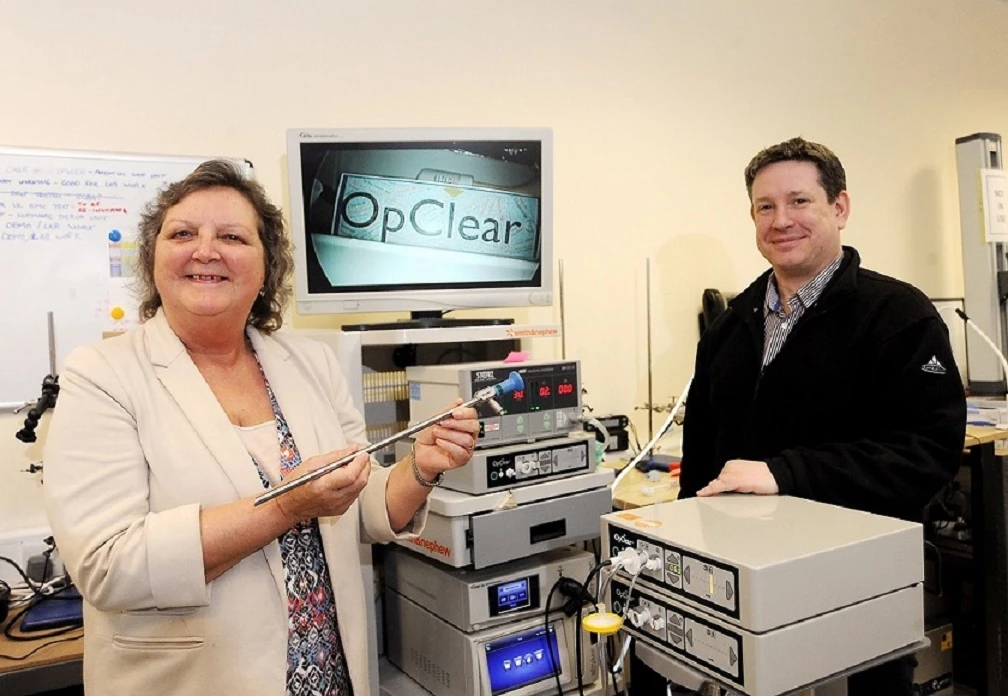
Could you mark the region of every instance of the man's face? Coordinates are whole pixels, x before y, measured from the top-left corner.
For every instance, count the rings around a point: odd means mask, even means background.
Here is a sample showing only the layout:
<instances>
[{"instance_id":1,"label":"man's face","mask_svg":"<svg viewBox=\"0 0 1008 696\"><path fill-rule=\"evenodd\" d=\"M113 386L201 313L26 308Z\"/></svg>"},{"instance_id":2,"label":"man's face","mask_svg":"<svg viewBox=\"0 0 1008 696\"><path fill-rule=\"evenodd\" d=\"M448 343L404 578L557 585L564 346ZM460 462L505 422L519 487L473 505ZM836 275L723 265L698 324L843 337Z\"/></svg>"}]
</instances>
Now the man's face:
<instances>
[{"instance_id":1,"label":"man's face","mask_svg":"<svg viewBox=\"0 0 1008 696\"><path fill-rule=\"evenodd\" d=\"M793 291L801 287L838 256L841 252L840 231L845 227L850 207L848 193L842 191L832 203L828 202L826 192L820 183L818 171L814 163L803 161L783 161L766 166L755 177L751 190L751 216L755 223L757 247L773 268L778 280L788 283Z\"/></svg>"}]
</instances>

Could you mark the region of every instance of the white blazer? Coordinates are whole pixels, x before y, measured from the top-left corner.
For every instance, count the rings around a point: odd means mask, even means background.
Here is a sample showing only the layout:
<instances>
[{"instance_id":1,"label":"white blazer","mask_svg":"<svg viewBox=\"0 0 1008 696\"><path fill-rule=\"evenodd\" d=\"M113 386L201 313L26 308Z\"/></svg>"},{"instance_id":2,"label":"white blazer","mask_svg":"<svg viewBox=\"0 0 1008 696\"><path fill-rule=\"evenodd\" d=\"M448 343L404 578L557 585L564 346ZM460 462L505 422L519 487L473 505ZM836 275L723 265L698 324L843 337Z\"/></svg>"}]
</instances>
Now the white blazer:
<instances>
[{"instance_id":1,"label":"white blazer","mask_svg":"<svg viewBox=\"0 0 1008 696\"><path fill-rule=\"evenodd\" d=\"M198 511L261 493L264 485L231 423L161 311L134 332L72 351L60 375L60 393L49 431L44 458L44 491L49 520L63 561L85 599L84 677L87 696L178 694L231 694L275 696L285 694L287 631L285 575L278 543L272 541L209 584L205 584ZM364 420L355 408L337 361L327 345L281 331L268 336L250 328L248 333L303 459L353 443L366 444ZM360 542L396 539L388 519L384 493L389 470L375 467L366 488L345 515L318 520L332 582L340 632L355 696L369 695L365 594L360 567ZM426 505L418 512L407 538L423 530Z\"/></svg>"}]
</instances>

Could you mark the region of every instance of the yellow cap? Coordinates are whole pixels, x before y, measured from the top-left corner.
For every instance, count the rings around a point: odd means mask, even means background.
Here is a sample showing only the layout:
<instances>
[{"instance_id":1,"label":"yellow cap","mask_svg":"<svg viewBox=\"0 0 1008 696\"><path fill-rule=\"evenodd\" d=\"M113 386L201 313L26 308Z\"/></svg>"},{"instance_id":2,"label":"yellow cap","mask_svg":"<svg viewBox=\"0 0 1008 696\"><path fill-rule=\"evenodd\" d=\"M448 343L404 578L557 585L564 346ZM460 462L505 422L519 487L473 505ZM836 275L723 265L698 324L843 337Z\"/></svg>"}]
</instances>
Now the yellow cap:
<instances>
[{"instance_id":1,"label":"yellow cap","mask_svg":"<svg viewBox=\"0 0 1008 696\"><path fill-rule=\"evenodd\" d=\"M590 614L584 617L582 621L582 625L585 630L591 633L603 635L610 635L619 631L623 624L623 620L620 615L610 612L599 612Z\"/></svg>"},{"instance_id":2,"label":"yellow cap","mask_svg":"<svg viewBox=\"0 0 1008 696\"><path fill-rule=\"evenodd\" d=\"M120 306L116 306L111 309L110 313L111 317L115 320L121 320L125 315L124 311Z\"/></svg>"}]
</instances>

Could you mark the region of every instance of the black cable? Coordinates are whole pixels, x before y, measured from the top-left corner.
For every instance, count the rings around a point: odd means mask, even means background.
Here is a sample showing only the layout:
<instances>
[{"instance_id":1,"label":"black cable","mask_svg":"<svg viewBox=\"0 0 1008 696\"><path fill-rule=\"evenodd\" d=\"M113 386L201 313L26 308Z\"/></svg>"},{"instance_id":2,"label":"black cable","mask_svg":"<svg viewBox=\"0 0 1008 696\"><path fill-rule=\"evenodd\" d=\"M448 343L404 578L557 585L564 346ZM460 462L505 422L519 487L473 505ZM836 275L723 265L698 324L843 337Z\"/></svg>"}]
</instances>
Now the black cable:
<instances>
[{"instance_id":1,"label":"black cable","mask_svg":"<svg viewBox=\"0 0 1008 696\"><path fill-rule=\"evenodd\" d=\"M82 639L83 634L80 635L67 637L54 640L39 645L23 655L17 656L8 654L0 653L0 658L16 661L21 661L26 659L33 655L37 652L45 648L55 644Z\"/></svg>"},{"instance_id":2,"label":"black cable","mask_svg":"<svg viewBox=\"0 0 1008 696\"><path fill-rule=\"evenodd\" d=\"M40 598L51 598L63 600L75 600L79 597L58 597L55 592L53 595L47 595L38 590L21 566L8 557L0 556L0 561L7 563L14 568L24 581L35 597ZM61 591L70 587L69 586L59 589Z\"/></svg>"},{"instance_id":3,"label":"black cable","mask_svg":"<svg viewBox=\"0 0 1008 696\"><path fill-rule=\"evenodd\" d=\"M11 559L0 555L0 561L5 562L14 568L28 586L31 591L37 596L43 596L34 586L32 582L20 565Z\"/></svg>"},{"instance_id":4,"label":"black cable","mask_svg":"<svg viewBox=\"0 0 1008 696\"><path fill-rule=\"evenodd\" d=\"M564 608L565 612L569 617L576 611L577 621L575 628L575 640L576 668L579 690L579 694L583 696L583 666L581 656L581 631L582 609L586 602L592 603L597 611L597 601L593 602L589 587L593 578L605 567L611 565L611 561L607 560L596 565L590 572L584 584L571 577L560 576L549 590L544 607L544 625L553 675L555 679L558 696L562 696L563 690L560 681L559 657L555 654L554 647L549 635L549 611L554 593L559 589L565 586L569 592L564 592L565 596L576 601L576 608L572 610L569 606L569 601Z\"/></svg>"},{"instance_id":5,"label":"black cable","mask_svg":"<svg viewBox=\"0 0 1008 696\"><path fill-rule=\"evenodd\" d=\"M592 604L597 611L597 605L593 600L587 585L572 577L560 576L550 589L544 609L545 615L545 624L548 640L548 614L553 594L558 588L567 599L562 608L566 616L570 617L576 614L578 620L574 628L575 636L576 672L578 681L579 693L583 696L583 666L581 657L581 632L582 610L586 603ZM552 641L549 642L550 657L556 682L558 693L562 695L562 687L559 679L558 656L554 654ZM590 583L592 572L588 578Z\"/></svg>"},{"instance_id":6,"label":"black cable","mask_svg":"<svg viewBox=\"0 0 1008 696\"><path fill-rule=\"evenodd\" d=\"M576 662L576 669L578 684L579 696L584 696L583 667L581 639L582 627L582 611L584 603L579 601L576 612L576 627L575 640ZM590 585L594 577L605 567L611 565L611 561L607 560L596 565L590 572L582 586L586 596L591 599ZM598 597L596 593L596 598L593 604L596 612L598 608Z\"/></svg>"},{"instance_id":7,"label":"black cable","mask_svg":"<svg viewBox=\"0 0 1008 696\"><path fill-rule=\"evenodd\" d=\"M581 638L582 609L584 605L579 605L577 611L576 618L577 624L575 638L576 662L576 667L579 696L584 696L583 668Z\"/></svg>"},{"instance_id":8,"label":"black cable","mask_svg":"<svg viewBox=\"0 0 1008 696\"><path fill-rule=\"evenodd\" d=\"M0 623L6 620L9 610L11 599L11 587L6 581L0 578Z\"/></svg>"},{"instance_id":9,"label":"black cable","mask_svg":"<svg viewBox=\"0 0 1008 696\"><path fill-rule=\"evenodd\" d=\"M560 671L558 665L559 660L558 656L554 654L553 643L550 639L549 628L549 609L553 594L559 587L563 579L562 575L553 585L549 591L544 608L544 623L545 637L550 658L551 666L551 670L555 679L558 696L563 696L563 692L559 677Z\"/></svg>"}]
</instances>

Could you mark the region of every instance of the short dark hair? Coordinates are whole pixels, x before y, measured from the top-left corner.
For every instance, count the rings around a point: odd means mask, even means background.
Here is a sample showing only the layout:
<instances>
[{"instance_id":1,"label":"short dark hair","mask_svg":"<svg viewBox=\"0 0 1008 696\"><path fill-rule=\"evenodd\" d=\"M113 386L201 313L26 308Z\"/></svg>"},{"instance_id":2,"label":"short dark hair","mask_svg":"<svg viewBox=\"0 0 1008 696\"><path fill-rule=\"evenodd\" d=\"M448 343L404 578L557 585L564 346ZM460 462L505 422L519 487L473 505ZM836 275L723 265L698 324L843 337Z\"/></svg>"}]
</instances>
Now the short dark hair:
<instances>
[{"instance_id":1,"label":"short dark hair","mask_svg":"<svg viewBox=\"0 0 1008 696\"><path fill-rule=\"evenodd\" d=\"M137 237L138 256L136 284L140 300L140 315L143 320L152 318L162 304L162 299L154 283L154 255L157 238L165 219L167 211L189 195L203 190L220 187L232 189L240 194L250 203L258 219L258 233L265 250L265 277L262 291L253 304L247 322L268 334L282 326L284 309L291 296L290 276L293 266L293 255L287 240L282 212L271 203L263 187L256 181L245 176L236 164L228 160L216 159L202 163L187 177L164 188L145 207L138 224Z\"/></svg>"},{"instance_id":2,"label":"short dark hair","mask_svg":"<svg viewBox=\"0 0 1008 696\"><path fill-rule=\"evenodd\" d=\"M752 185L758 173L768 165L783 161L805 161L813 163L818 171L820 184L826 192L829 203L833 203L838 195L846 189L846 176L845 171L838 157L827 147L818 143L807 141L799 136L764 149L754 156L745 169L745 180L748 196L752 199Z\"/></svg>"}]
</instances>

